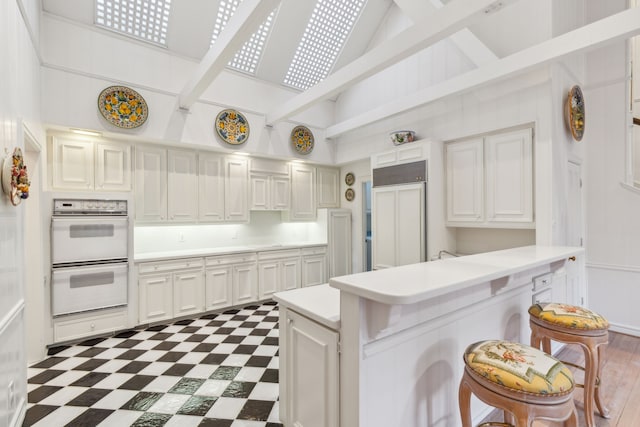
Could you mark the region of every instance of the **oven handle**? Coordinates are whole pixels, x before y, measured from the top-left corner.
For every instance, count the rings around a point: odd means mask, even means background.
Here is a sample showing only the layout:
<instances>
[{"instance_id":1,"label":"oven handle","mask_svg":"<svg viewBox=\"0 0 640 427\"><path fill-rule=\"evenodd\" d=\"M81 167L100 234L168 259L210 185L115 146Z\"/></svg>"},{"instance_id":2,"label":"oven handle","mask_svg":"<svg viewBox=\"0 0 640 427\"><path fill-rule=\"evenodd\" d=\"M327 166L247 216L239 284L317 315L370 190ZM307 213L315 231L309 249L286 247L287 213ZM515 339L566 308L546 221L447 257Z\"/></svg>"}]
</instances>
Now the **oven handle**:
<instances>
[{"instance_id":1,"label":"oven handle","mask_svg":"<svg viewBox=\"0 0 640 427\"><path fill-rule=\"evenodd\" d=\"M95 272L109 270L120 269L124 269L128 271L128 261L120 262L107 263L103 262L99 264L79 264L71 266L63 266L55 267L51 270L54 275L57 273L62 273L67 271L88 272L86 273Z\"/></svg>"}]
</instances>

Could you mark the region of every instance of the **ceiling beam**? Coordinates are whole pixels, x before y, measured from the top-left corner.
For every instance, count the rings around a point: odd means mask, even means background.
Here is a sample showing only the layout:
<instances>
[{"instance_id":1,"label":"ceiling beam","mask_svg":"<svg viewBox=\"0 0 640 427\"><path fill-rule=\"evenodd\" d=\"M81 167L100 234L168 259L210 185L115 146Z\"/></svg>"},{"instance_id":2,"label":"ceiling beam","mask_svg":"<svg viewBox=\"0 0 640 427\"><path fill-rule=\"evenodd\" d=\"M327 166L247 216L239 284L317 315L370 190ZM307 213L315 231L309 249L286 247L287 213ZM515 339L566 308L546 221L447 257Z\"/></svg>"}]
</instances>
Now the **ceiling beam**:
<instances>
[{"instance_id":1,"label":"ceiling beam","mask_svg":"<svg viewBox=\"0 0 640 427\"><path fill-rule=\"evenodd\" d=\"M182 90L178 97L180 109L189 109L197 100L226 66L234 55L251 36L277 6L281 0L244 0L239 5L214 43L197 67L194 73Z\"/></svg>"},{"instance_id":2,"label":"ceiling beam","mask_svg":"<svg viewBox=\"0 0 640 427\"><path fill-rule=\"evenodd\" d=\"M326 128L325 138L334 138L345 133L453 95L458 95L488 84L523 73L561 59L569 55L593 50L609 43L629 38L640 33L640 8L635 7L608 17L525 49L484 66L407 96L402 97L384 105Z\"/></svg>"},{"instance_id":3,"label":"ceiling beam","mask_svg":"<svg viewBox=\"0 0 640 427\"><path fill-rule=\"evenodd\" d=\"M390 39L386 40L357 59L338 70L314 86L275 109L266 115L266 124L270 125L288 118L304 110L317 103L330 98L356 83L381 71L382 70L464 28L489 9L495 6L496 0L455 0ZM508 3L503 0L499 3Z\"/></svg>"},{"instance_id":4,"label":"ceiling beam","mask_svg":"<svg viewBox=\"0 0 640 427\"><path fill-rule=\"evenodd\" d=\"M497 55L489 48L472 32L467 27L449 36L450 39L463 54L473 63L478 67L498 59ZM401 9L403 13L411 18L414 22L425 18L444 6L441 0L420 1L410 0L394 0L397 6Z\"/></svg>"}]
</instances>

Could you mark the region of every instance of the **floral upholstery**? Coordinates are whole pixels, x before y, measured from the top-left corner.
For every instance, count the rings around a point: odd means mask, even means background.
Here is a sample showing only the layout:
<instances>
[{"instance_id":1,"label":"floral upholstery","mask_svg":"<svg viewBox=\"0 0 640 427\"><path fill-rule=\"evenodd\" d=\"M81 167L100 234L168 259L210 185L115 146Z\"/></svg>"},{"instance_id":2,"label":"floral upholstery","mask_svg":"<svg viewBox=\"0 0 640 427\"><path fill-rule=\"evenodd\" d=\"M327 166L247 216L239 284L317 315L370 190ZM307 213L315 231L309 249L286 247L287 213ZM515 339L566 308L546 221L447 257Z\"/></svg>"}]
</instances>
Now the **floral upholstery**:
<instances>
[{"instance_id":1,"label":"floral upholstery","mask_svg":"<svg viewBox=\"0 0 640 427\"><path fill-rule=\"evenodd\" d=\"M539 350L524 344L497 340L477 342L471 345L465 350L464 359L466 365L485 379L513 390L540 395L562 395L570 392L574 387L573 375L562 362Z\"/></svg>"},{"instance_id":2,"label":"floral upholstery","mask_svg":"<svg viewBox=\"0 0 640 427\"><path fill-rule=\"evenodd\" d=\"M598 314L582 307L557 303L539 303L531 306L528 310L529 314L541 320L551 324L571 329L591 331L608 329L609 325L608 321Z\"/></svg>"}]
</instances>

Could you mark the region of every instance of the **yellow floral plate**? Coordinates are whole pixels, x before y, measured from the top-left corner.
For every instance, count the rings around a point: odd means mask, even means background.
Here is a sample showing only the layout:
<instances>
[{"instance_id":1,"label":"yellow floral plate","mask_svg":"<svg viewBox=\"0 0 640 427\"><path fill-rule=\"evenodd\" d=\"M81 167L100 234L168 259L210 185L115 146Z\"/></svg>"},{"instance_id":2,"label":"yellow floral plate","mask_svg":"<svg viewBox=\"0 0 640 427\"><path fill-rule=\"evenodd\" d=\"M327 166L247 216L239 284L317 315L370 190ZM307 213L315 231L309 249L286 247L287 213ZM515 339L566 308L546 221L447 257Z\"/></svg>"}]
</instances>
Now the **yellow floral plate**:
<instances>
[{"instance_id":1,"label":"yellow floral plate","mask_svg":"<svg viewBox=\"0 0 640 427\"><path fill-rule=\"evenodd\" d=\"M580 87L576 85L571 88L568 94L565 106L565 119L573 138L577 141L581 141L583 137L585 126L585 106L584 97Z\"/></svg>"},{"instance_id":2,"label":"yellow floral plate","mask_svg":"<svg viewBox=\"0 0 640 427\"><path fill-rule=\"evenodd\" d=\"M147 104L143 97L136 91L127 87L121 86L109 86L100 93L98 100L98 106L99 110L105 119L115 126L122 128L135 128L140 126L148 119L148 109Z\"/></svg>"},{"instance_id":3,"label":"yellow floral plate","mask_svg":"<svg viewBox=\"0 0 640 427\"><path fill-rule=\"evenodd\" d=\"M222 140L233 145L238 145L244 143L248 139L250 130L248 122L245 116L241 113L233 109L225 109L218 114L215 121L215 128L217 133Z\"/></svg>"},{"instance_id":4,"label":"yellow floral plate","mask_svg":"<svg viewBox=\"0 0 640 427\"><path fill-rule=\"evenodd\" d=\"M310 153L313 149L314 145L314 137L311 131L307 127L303 126L296 126L291 133L291 139L294 147L297 152L301 154L306 154Z\"/></svg>"}]
</instances>

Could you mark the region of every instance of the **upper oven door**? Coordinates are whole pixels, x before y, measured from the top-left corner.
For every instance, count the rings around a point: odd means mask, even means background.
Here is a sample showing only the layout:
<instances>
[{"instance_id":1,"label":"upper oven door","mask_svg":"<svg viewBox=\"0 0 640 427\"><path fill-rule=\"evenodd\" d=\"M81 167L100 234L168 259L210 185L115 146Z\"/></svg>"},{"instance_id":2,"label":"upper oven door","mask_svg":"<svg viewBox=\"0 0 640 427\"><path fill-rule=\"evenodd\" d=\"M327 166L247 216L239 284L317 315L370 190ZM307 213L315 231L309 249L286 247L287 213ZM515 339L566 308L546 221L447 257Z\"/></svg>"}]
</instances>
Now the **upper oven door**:
<instances>
[{"instance_id":1,"label":"upper oven door","mask_svg":"<svg viewBox=\"0 0 640 427\"><path fill-rule=\"evenodd\" d=\"M128 255L128 217L107 216L97 217L65 217L53 216L52 221L51 237L52 245L51 249L52 265L105 260L126 259Z\"/></svg>"}]
</instances>

